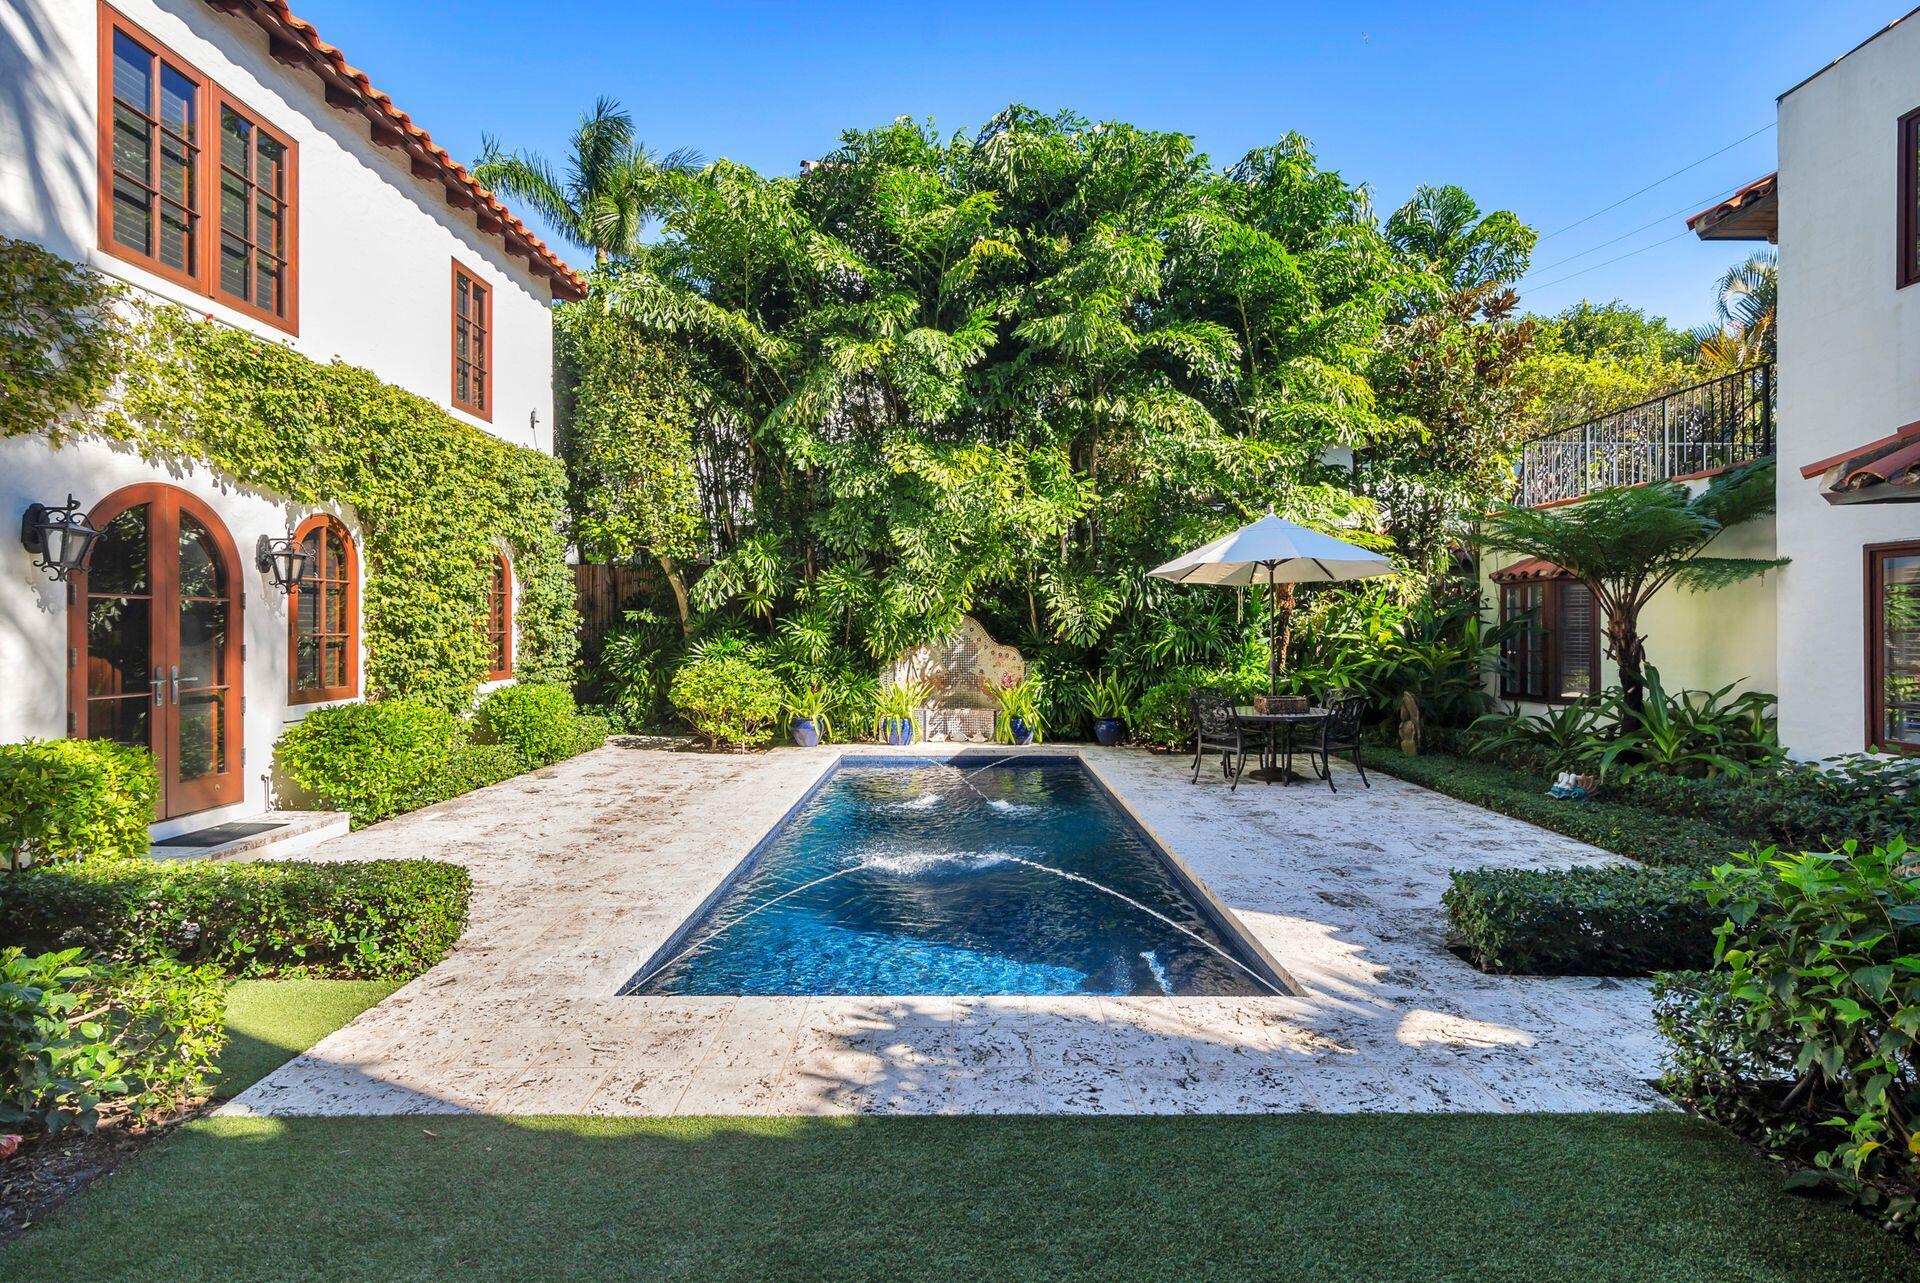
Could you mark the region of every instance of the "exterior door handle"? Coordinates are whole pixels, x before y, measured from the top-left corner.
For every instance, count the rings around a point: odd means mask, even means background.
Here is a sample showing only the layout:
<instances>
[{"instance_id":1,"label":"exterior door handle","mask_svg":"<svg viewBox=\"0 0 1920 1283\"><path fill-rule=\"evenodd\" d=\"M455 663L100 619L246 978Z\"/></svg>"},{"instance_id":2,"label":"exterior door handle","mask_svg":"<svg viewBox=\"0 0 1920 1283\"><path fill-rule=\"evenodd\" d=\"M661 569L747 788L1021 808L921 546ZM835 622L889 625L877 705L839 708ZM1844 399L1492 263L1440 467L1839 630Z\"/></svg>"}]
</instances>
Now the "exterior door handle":
<instances>
[{"instance_id":1,"label":"exterior door handle","mask_svg":"<svg viewBox=\"0 0 1920 1283\"><path fill-rule=\"evenodd\" d=\"M164 673L157 673L150 681L153 691L153 700L156 707L162 707L166 704L167 678Z\"/></svg>"},{"instance_id":2,"label":"exterior door handle","mask_svg":"<svg viewBox=\"0 0 1920 1283\"><path fill-rule=\"evenodd\" d=\"M172 703L177 706L180 701L180 688L179 667L175 664L171 669Z\"/></svg>"}]
</instances>

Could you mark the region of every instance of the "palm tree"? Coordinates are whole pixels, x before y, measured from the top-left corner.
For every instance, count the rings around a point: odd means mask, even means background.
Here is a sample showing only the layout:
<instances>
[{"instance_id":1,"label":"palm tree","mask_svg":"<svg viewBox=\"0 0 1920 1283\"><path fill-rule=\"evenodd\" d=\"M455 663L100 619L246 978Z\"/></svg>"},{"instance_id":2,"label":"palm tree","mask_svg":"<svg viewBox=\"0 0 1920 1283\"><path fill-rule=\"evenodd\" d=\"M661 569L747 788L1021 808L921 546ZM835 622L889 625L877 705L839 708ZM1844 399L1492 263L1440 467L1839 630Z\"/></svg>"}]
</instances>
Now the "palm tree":
<instances>
[{"instance_id":1,"label":"palm tree","mask_svg":"<svg viewBox=\"0 0 1920 1283\"><path fill-rule=\"evenodd\" d=\"M702 162L697 153L682 149L658 157L635 139L632 117L613 100L602 96L582 118L571 139L565 181L560 180L546 160L532 152L504 153L495 137L483 135L482 154L471 173L482 185L531 205L564 237L580 248L592 250L599 265L634 253L647 221L659 211L667 191L667 176L697 167Z\"/></svg>"},{"instance_id":2,"label":"palm tree","mask_svg":"<svg viewBox=\"0 0 1920 1283\"><path fill-rule=\"evenodd\" d=\"M1775 359L1776 348L1777 282L1777 255L1771 251L1761 251L1729 269L1716 284L1716 322L1695 331L1696 358L1702 366L1719 373L1729 373Z\"/></svg>"},{"instance_id":3,"label":"palm tree","mask_svg":"<svg viewBox=\"0 0 1920 1283\"><path fill-rule=\"evenodd\" d=\"M1639 723L1645 695L1645 639L1639 632L1639 618L1648 601L1670 581L1698 592L1737 582L1785 564L1785 559L1711 557L1701 555L1722 530L1774 511L1774 464L1764 459L1719 476L1698 493L1673 480L1596 491L1578 503L1558 508L1507 507L1488 516L1478 537L1482 545L1509 550L1551 562L1585 584L1605 616L1606 654L1618 664L1627 731Z\"/></svg>"}]
</instances>

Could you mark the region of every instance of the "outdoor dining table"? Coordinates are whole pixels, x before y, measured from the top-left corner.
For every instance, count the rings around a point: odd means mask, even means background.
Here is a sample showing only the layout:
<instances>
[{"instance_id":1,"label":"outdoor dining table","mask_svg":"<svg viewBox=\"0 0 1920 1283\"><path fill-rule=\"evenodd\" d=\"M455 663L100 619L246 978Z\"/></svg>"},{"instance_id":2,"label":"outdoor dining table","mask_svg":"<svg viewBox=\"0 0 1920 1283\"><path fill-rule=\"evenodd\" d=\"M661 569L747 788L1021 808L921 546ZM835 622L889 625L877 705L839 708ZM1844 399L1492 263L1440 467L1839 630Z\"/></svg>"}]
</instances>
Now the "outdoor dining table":
<instances>
[{"instance_id":1,"label":"outdoor dining table","mask_svg":"<svg viewBox=\"0 0 1920 1283\"><path fill-rule=\"evenodd\" d=\"M1287 784L1306 778L1288 769L1282 769L1279 764L1280 739L1283 735L1289 743L1297 727L1313 725L1325 720L1330 712L1323 708L1300 712L1260 713L1250 706L1235 706L1235 720L1245 727L1263 730L1268 738L1262 768L1250 774L1268 784L1277 781Z\"/></svg>"}]
</instances>

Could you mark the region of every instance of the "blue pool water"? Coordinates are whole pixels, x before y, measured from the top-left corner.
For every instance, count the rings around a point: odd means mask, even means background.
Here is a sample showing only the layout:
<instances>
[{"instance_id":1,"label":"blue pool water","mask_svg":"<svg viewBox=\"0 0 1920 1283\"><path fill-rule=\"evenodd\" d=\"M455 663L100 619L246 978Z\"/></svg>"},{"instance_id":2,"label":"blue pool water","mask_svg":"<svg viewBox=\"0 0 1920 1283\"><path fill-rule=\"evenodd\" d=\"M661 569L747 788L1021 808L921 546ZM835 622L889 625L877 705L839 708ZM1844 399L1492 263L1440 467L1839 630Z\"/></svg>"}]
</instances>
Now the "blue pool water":
<instances>
[{"instance_id":1,"label":"blue pool water","mask_svg":"<svg viewBox=\"0 0 1920 1283\"><path fill-rule=\"evenodd\" d=\"M756 851L729 883L628 985L627 993L723 995L911 995L922 994L1236 995L1286 992L1268 967L1238 943L1076 759L1028 757L1005 762L866 759L841 764Z\"/></svg>"}]
</instances>

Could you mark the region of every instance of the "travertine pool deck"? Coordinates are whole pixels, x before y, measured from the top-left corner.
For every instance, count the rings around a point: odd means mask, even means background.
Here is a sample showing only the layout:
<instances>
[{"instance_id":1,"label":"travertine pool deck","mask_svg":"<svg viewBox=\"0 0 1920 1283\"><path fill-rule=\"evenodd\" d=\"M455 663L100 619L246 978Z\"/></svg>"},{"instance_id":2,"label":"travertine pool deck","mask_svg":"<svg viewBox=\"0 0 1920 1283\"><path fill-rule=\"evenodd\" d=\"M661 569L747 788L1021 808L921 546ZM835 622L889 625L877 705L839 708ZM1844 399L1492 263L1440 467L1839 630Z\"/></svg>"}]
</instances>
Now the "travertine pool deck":
<instances>
[{"instance_id":1,"label":"travertine pool deck","mask_svg":"<svg viewBox=\"0 0 1920 1283\"><path fill-rule=\"evenodd\" d=\"M471 922L458 947L438 966L238 1097L224 1111L273 1115L441 1113L652 1115L989 1112L1626 1111L1665 1107L1646 1081L1658 1071L1646 985L1634 981L1490 978L1446 951L1440 897L1452 867L1562 867L1615 860L1602 851L1374 773L1371 790L1341 767L1337 795L1321 784L1225 787L1215 770L1189 784L1190 760L1127 749L1051 748L1077 753L1305 992L1269 998L715 998L614 996L830 764L857 747L727 756L615 746L317 846L300 858L432 857L466 864L476 880ZM954 745L916 750L946 757Z\"/></svg>"}]
</instances>

